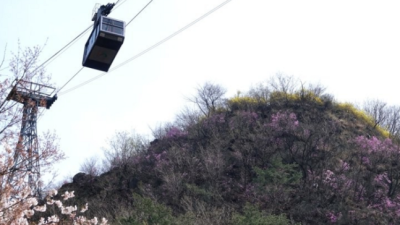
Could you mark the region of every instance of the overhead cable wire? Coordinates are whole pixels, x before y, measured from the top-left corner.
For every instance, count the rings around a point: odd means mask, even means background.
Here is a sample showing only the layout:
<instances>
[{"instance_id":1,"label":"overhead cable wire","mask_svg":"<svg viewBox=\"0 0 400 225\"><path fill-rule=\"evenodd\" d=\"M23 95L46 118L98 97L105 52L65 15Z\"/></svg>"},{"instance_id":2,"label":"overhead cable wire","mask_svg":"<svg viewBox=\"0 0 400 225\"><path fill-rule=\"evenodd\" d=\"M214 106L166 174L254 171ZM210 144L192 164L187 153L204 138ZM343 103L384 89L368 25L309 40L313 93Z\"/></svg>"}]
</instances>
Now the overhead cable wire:
<instances>
[{"instance_id":1,"label":"overhead cable wire","mask_svg":"<svg viewBox=\"0 0 400 225\"><path fill-rule=\"evenodd\" d=\"M48 64L52 61L58 56L65 50L69 48L73 43L83 36L89 29L93 27L93 24L92 24L83 31L82 32L58 51L55 53L49 58L34 70L32 73L37 71L39 68L44 67L44 66L47 62ZM118 0L115 4L116 6L113 11L124 3L127 1L125 0L119 4L118 4L120 0ZM1 69L0 70L1 71L2 71L8 68L9 68L9 66ZM24 79L22 78L26 75L24 74L20 79ZM4 62L4 59L3 60Z\"/></svg>"},{"instance_id":2,"label":"overhead cable wire","mask_svg":"<svg viewBox=\"0 0 400 225\"><path fill-rule=\"evenodd\" d=\"M82 66L67 82L60 88L59 88L57 92L56 90L55 96L57 95L60 90L62 90L62 88L63 88L76 76L82 71L84 67ZM38 116L37 119L38 122L44 114L45 112L43 109Z\"/></svg>"},{"instance_id":3,"label":"overhead cable wire","mask_svg":"<svg viewBox=\"0 0 400 225\"><path fill-rule=\"evenodd\" d=\"M73 43L83 36L93 25L91 25L88 27L77 36L71 41L68 43L58 51L54 54L48 59L36 68L32 73L36 72L39 68L44 67L45 64L48 63L54 59L65 49L66 49ZM25 78L23 77L27 74L25 73L19 80Z\"/></svg>"},{"instance_id":4,"label":"overhead cable wire","mask_svg":"<svg viewBox=\"0 0 400 225\"><path fill-rule=\"evenodd\" d=\"M63 51L68 49L71 45L83 36L89 29L93 27L93 24L92 24L88 27L77 36L71 41L54 54L48 59L35 69L32 73L33 73L40 68L45 66L46 63L50 64L54 59L60 55ZM118 6L118 7L115 7L115 9L113 11L121 5L125 2L127 1L125 0L120 4L118 4L120 0L119 0L114 4ZM23 79L23 77L19 78L22 79Z\"/></svg>"},{"instance_id":5,"label":"overhead cable wire","mask_svg":"<svg viewBox=\"0 0 400 225\"><path fill-rule=\"evenodd\" d=\"M120 3L119 4L120 0L118 0L115 4L115 5L112 11L114 11L119 7L124 4L127 0L124 0Z\"/></svg>"},{"instance_id":6,"label":"overhead cable wire","mask_svg":"<svg viewBox=\"0 0 400 225\"><path fill-rule=\"evenodd\" d=\"M93 24L92 24L79 34L73 39L58 51L54 54L48 59L35 69L32 73L36 72L39 68L44 67L46 63L49 64L64 51L68 49L71 45L83 36L89 29L93 27ZM125 0L120 4L118 4L120 0L118 0L115 4L119 6L123 4L123 3L127 1ZM24 74L20 79L24 79L22 78L26 75ZM115 9L117 8L116 6Z\"/></svg>"},{"instance_id":7,"label":"overhead cable wire","mask_svg":"<svg viewBox=\"0 0 400 225\"><path fill-rule=\"evenodd\" d=\"M148 7L148 5L154 0L150 0L137 14L133 17L125 27L127 27L129 24L131 22L140 15L142 11ZM68 80L67 83L66 83L56 92L58 93L60 92L62 88L63 88L75 77L76 77L83 68L83 67L74 75L73 76L73 77ZM102 76L106 74L107 73L105 72L100 75ZM122 3L118 5L120 5L124 3L126 0L122 2L120 2ZM112 71L111 69L110 73Z\"/></svg>"},{"instance_id":8,"label":"overhead cable wire","mask_svg":"<svg viewBox=\"0 0 400 225\"><path fill-rule=\"evenodd\" d=\"M85 68L83 67L82 67L60 88L56 91L55 95L59 94L57 93L59 92L74 78ZM128 0L124 0L120 3L119 4L120 0L119 0L114 4L116 5L112 11L111 12L115 11L117 8L127 1ZM38 120L40 120L44 113L44 111L42 111L38 117ZM92 24L91 26L86 29L83 33L87 31L87 30L93 26Z\"/></svg>"},{"instance_id":9,"label":"overhead cable wire","mask_svg":"<svg viewBox=\"0 0 400 225\"><path fill-rule=\"evenodd\" d=\"M47 62L47 65L51 63L53 60L64 52L69 48L86 33L89 29L93 27L93 24L86 28L86 29L71 41L65 46L56 53L55 53L53 57L52 57L47 60L40 66L38 67L44 67L44 66Z\"/></svg>"},{"instance_id":10,"label":"overhead cable wire","mask_svg":"<svg viewBox=\"0 0 400 225\"><path fill-rule=\"evenodd\" d=\"M189 28L197 23L210 15L227 4L233 0L227 0L222 3L196 19L186 25L160 41L141 52L132 57L116 66L111 69L108 73L110 73L143 55L152 50L171 39L182 32ZM104 72L76 86L65 91L60 93L60 95L63 95L77 89L98 79L107 74L107 73Z\"/></svg>"},{"instance_id":11,"label":"overhead cable wire","mask_svg":"<svg viewBox=\"0 0 400 225\"><path fill-rule=\"evenodd\" d=\"M59 88L57 92L56 93L56 94L62 89L74 78L82 71L84 67L83 67L79 69L78 72L73 75L61 88ZM79 36L83 35L86 32L92 27L94 26L92 25L90 26L83 31ZM120 0L119 0L114 4L118 6L119 6L126 2L126 0L125 0L119 4L118 4ZM76 38L72 41L68 44L68 45L72 43L74 41L78 39ZM116 6L112 12L117 8ZM48 61L47 59L46 63ZM62 49L59 51L60 52Z\"/></svg>"},{"instance_id":12,"label":"overhead cable wire","mask_svg":"<svg viewBox=\"0 0 400 225\"><path fill-rule=\"evenodd\" d=\"M60 92L73 78L74 78L85 68L82 66L68 81L60 88L57 90L55 94L57 95L59 91Z\"/></svg>"},{"instance_id":13,"label":"overhead cable wire","mask_svg":"<svg viewBox=\"0 0 400 225\"><path fill-rule=\"evenodd\" d=\"M54 54L44 62L33 70L31 73L31 74L35 72L40 68L43 67L47 62L48 64L53 60L64 50L68 49L71 45L73 43L79 39L79 38L83 36L83 34L87 32L93 25L91 25L79 34L71 41ZM16 79L17 81L23 79L26 75L27 74L25 71L20 78L17 77ZM6 99L4 99L4 100L0 105L0 109L1 109L6 101ZM5 69L9 67L4 68Z\"/></svg>"},{"instance_id":14,"label":"overhead cable wire","mask_svg":"<svg viewBox=\"0 0 400 225\"><path fill-rule=\"evenodd\" d=\"M93 23L72 40L63 47L49 58L44 62L33 70L31 73L33 73L35 72L42 67L49 64L57 57L63 52L73 45L72 44L82 37L89 29L93 27ZM82 71L83 67L69 79L56 93L56 94L64 87L76 76ZM119 5L120 0L118 0L115 4L116 6L112 12L124 3L127 1L125 0L123 0ZM17 80L20 80L24 78L26 74L25 72L21 77L22 78L17 78ZM0 110L6 101L7 100L5 100L1 103L0 108ZM5 68L2 68L0 71L2 71L8 68L9 68L9 66ZM3 62L1 63L2 65L3 63ZM4 57L3 60L4 61Z\"/></svg>"},{"instance_id":15,"label":"overhead cable wire","mask_svg":"<svg viewBox=\"0 0 400 225\"><path fill-rule=\"evenodd\" d=\"M150 0L136 15L127 23L126 27L138 16L140 15L143 10L147 8L148 5L154 1L152 0Z\"/></svg>"}]
</instances>

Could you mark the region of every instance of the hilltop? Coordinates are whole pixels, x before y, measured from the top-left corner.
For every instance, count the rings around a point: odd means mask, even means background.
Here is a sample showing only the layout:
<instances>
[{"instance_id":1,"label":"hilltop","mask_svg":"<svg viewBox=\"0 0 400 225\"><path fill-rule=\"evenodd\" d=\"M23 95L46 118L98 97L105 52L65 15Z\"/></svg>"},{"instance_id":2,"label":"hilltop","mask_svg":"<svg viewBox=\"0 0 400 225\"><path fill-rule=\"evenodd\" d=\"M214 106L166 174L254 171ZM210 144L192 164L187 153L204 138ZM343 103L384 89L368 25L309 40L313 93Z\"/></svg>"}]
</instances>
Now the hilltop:
<instances>
[{"instance_id":1,"label":"hilltop","mask_svg":"<svg viewBox=\"0 0 400 225\"><path fill-rule=\"evenodd\" d=\"M200 110L184 112L177 116L177 120L154 131L155 139L123 157L115 158L109 171L98 176L82 173L75 175L72 183L63 185L62 190L75 191L76 198L69 200L71 204L83 205L89 203L88 215L104 216L116 224L334 224L400 224L400 200L398 190L400 178L399 152L396 121L392 110L382 120L373 110L368 113L350 104L337 102L319 86L294 85L292 78L280 76L266 85L260 85L251 89L248 93L240 94L228 99L223 99L224 89L209 83L198 89L198 95L192 99Z\"/></svg>"}]
</instances>

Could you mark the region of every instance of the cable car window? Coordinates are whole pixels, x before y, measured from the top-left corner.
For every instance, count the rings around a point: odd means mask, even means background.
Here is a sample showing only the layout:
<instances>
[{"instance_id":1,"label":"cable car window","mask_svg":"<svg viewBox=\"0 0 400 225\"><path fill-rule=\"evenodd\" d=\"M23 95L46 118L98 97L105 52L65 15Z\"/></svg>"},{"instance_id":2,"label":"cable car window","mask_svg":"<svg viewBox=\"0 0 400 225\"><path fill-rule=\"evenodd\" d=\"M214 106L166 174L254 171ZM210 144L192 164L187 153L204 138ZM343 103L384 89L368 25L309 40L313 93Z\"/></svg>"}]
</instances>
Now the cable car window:
<instances>
[{"instance_id":1,"label":"cable car window","mask_svg":"<svg viewBox=\"0 0 400 225\"><path fill-rule=\"evenodd\" d=\"M110 23L110 19L106 18L103 18L103 23Z\"/></svg>"},{"instance_id":2,"label":"cable car window","mask_svg":"<svg viewBox=\"0 0 400 225\"><path fill-rule=\"evenodd\" d=\"M123 33L123 29L116 27L114 27L114 32L115 32L122 35Z\"/></svg>"},{"instance_id":3,"label":"cable car window","mask_svg":"<svg viewBox=\"0 0 400 225\"><path fill-rule=\"evenodd\" d=\"M124 27L124 23L120 21L114 20L107 18L103 18L102 23L103 24L111 25L123 28Z\"/></svg>"},{"instance_id":4,"label":"cable car window","mask_svg":"<svg viewBox=\"0 0 400 225\"><path fill-rule=\"evenodd\" d=\"M117 21L113 21L113 25L117 26L122 28L123 26L123 22Z\"/></svg>"},{"instance_id":5,"label":"cable car window","mask_svg":"<svg viewBox=\"0 0 400 225\"><path fill-rule=\"evenodd\" d=\"M106 31L118 34L123 35L123 28L121 28L114 26L106 24L102 24L102 30L105 31Z\"/></svg>"},{"instance_id":6,"label":"cable car window","mask_svg":"<svg viewBox=\"0 0 400 225\"><path fill-rule=\"evenodd\" d=\"M123 30L121 28L110 26L106 26L102 27L105 28L102 30L111 32L113 33L120 34L122 35L123 34Z\"/></svg>"}]
</instances>

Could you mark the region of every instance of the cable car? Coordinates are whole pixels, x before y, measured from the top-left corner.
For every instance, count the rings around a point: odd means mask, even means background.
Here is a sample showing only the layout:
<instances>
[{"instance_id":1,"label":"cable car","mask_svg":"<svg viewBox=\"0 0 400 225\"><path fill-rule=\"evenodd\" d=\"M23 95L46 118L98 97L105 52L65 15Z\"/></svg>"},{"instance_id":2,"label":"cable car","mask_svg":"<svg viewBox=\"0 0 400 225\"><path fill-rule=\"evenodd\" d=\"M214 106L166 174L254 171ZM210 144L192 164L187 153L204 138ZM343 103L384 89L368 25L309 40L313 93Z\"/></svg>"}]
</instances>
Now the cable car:
<instances>
[{"instance_id":1,"label":"cable car","mask_svg":"<svg viewBox=\"0 0 400 225\"><path fill-rule=\"evenodd\" d=\"M107 16L111 11L112 7L116 4L109 4L101 6L95 14L92 19L94 22L94 26L90 36L85 45L82 66L87 67L107 72L109 69L125 39L124 35L125 31L125 22L123 21L107 17Z\"/></svg>"}]
</instances>

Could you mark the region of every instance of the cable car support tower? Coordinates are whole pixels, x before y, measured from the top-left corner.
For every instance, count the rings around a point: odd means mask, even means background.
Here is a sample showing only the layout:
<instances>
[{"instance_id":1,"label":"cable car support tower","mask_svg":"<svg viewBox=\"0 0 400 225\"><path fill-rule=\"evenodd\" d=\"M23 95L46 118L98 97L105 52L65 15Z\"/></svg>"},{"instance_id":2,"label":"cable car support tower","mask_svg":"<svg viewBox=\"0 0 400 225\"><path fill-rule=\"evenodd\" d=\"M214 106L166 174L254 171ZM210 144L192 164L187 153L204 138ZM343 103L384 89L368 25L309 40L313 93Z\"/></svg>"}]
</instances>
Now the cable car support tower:
<instances>
[{"instance_id":1,"label":"cable car support tower","mask_svg":"<svg viewBox=\"0 0 400 225\"><path fill-rule=\"evenodd\" d=\"M16 82L6 100L12 100L17 102L23 104L23 113L21 123L21 129L14 155L14 164L10 171L10 174L8 179L9 183L23 179L27 182L31 190L31 194L36 197L41 198L41 188L39 183L40 177L40 156L37 133L37 120L39 107L45 107L47 110L57 99L57 95L51 96L54 92L55 88L45 85L27 81L20 80ZM19 174L23 174L24 178Z\"/></svg>"}]
</instances>

